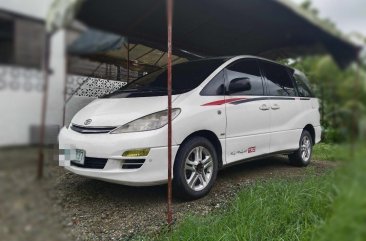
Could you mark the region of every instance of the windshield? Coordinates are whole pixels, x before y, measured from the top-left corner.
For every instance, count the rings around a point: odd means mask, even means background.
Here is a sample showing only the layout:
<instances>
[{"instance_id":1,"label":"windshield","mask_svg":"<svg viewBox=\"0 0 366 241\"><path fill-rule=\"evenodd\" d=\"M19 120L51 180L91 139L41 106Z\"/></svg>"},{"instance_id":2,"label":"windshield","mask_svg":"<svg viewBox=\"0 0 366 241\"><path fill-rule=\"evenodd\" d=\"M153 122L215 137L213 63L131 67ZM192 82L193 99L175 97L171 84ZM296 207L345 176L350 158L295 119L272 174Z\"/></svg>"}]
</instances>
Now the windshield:
<instances>
[{"instance_id":1,"label":"windshield","mask_svg":"<svg viewBox=\"0 0 366 241\"><path fill-rule=\"evenodd\" d=\"M223 59L210 59L204 60L194 61L178 64L172 66L172 94L181 94L190 91L197 87L214 71L226 60ZM102 97L103 98L112 98L135 97L158 96L162 96L167 95L167 69L162 69L135 80L112 93Z\"/></svg>"}]
</instances>

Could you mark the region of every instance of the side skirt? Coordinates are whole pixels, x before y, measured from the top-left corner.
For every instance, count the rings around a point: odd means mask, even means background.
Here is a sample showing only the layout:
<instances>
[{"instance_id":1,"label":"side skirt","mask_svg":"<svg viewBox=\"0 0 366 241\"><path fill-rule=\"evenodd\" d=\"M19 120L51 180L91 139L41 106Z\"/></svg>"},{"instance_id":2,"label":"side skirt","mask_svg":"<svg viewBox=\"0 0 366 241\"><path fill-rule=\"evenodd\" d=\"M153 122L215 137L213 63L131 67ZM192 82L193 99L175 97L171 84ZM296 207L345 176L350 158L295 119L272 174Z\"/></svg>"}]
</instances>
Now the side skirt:
<instances>
[{"instance_id":1,"label":"side skirt","mask_svg":"<svg viewBox=\"0 0 366 241\"><path fill-rule=\"evenodd\" d=\"M287 155L292 153L296 151L298 149L292 149L290 150L284 150L276 152L265 154L249 158L248 158L223 165L220 169L221 170L225 169L225 168L239 164L240 164L253 161L260 159L266 158L267 157L271 157L275 155Z\"/></svg>"}]
</instances>

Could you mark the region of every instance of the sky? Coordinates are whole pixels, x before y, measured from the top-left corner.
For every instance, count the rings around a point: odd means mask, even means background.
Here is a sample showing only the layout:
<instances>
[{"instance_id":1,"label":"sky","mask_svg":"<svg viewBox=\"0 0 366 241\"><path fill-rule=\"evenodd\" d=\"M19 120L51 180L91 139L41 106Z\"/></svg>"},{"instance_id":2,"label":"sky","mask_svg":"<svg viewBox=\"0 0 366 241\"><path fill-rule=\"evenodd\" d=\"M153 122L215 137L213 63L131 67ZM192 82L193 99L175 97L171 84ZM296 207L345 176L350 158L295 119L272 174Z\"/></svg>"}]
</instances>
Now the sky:
<instances>
[{"instance_id":1,"label":"sky","mask_svg":"<svg viewBox=\"0 0 366 241\"><path fill-rule=\"evenodd\" d=\"M328 18L334 22L337 26L343 33L348 34L354 32L354 31L359 32L366 36L366 0L311 0L312 4L315 8L319 10L320 17L324 18ZM304 0L291 0L298 4L304 2Z\"/></svg>"}]
</instances>

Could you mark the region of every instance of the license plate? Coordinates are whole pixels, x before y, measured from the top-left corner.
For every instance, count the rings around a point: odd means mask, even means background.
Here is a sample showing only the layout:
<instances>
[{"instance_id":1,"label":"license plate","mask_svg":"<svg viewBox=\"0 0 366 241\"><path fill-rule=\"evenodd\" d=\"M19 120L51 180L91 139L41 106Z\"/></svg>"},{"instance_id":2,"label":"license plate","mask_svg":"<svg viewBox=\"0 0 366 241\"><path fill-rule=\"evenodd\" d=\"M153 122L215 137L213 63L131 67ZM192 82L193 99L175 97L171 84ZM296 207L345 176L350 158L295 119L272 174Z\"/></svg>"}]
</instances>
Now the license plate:
<instances>
[{"instance_id":1,"label":"license plate","mask_svg":"<svg viewBox=\"0 0 366 241\"><path fill-rule=\"evenodd\" d=\"M71 160L75 163L82 165L84 165L85 156L85 152L84 150L76 149L75 158L72 158L75 160Z\"/></svg>"}]
</instances>

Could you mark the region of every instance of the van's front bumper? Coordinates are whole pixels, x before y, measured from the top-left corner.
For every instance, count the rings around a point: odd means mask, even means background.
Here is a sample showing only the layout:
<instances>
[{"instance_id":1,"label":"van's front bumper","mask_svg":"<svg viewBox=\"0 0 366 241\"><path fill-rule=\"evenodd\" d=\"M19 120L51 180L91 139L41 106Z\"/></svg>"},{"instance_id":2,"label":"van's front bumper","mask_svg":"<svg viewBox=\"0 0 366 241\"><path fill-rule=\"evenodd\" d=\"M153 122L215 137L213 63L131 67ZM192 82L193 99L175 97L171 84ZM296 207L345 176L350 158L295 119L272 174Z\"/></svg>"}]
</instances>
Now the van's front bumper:
<instances>
[{"instance_id":1,"label":"van's front bumper","mask_svg":"<svg viewBox=\"0 0 366 241\"><path fill-rule=\"evenodd\" d=\"M79 167L72 165L66 165L65 168L70 171L79 175L110 182L134 186L147 186L161 184L167 182L167 141L166 128L162 128L157 130L137 133L115 134L82 134L69 129L63 128L59 135L59 149L80 149L85 151L85 157L92 158L108 159L103 169L94 169L83 167ZM143 148L150 148L148 155L143 157L123 157L122 155L125 151ZM134 169L123 169L122 166L125 160L132 160L135 159L145 160L141 167ZM178 149L178 145L173 145L173 160Z\"/></svg>"}]
</instances>

